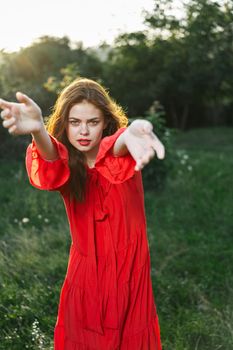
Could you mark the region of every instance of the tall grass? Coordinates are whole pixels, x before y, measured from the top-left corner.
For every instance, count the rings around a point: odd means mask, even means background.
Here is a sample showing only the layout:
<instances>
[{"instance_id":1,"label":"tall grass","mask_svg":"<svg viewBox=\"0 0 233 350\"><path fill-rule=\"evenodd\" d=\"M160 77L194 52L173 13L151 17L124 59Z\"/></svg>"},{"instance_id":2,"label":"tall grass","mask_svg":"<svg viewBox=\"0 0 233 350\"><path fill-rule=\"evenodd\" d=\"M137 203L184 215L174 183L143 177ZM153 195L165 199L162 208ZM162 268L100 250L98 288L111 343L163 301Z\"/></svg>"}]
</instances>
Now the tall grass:
<instances>
[{"instance_id":1,"label":"tall grass","mask_svg":"<svg viewBox=\"0 0 233 350\"><path fill-rule=\"evenodd\" d=\"M0 239L0 349L52 349L53 331L56 318L59 295L66 270L70 241L69 228L62 201L58 193L41 191L32 188L28 181L24 165L25 164L5 161L0 164L1 187L0 192L1 204Z\"/></svg>"},{"instance_id":2,"label":"tall grass","mask_svg":"<svg viewBox=\"0 0 233 350\"><path fill-rule=\"evenodd\" d=\"M192 130L188 132L178 134L174 142L174 156L177 164L166 183L166 190L161 193L146 192L146 207L149 226L149 238L151 251L154 292L161 325L162 340L165 350L215 350L220 349L229 350L233 349L233 224L232 216L233 212L233 179L232 174L233 166L232 149L233 130L225 129L207 129L203 130Z\"/></svg>"},{"instance_id":3,"label":"tall grass","mask_svg":"<svg viewBox=\"0 0 233 350\"><path fill-rule=\"evenodd\" d=\"M152 267L151 271L155 298L160 321L161 333L164 350L233 350L233 273L232 200L233 196L232 175L232 129L217 128L194 130L184 133L177 133L173 141L174 168L168 175L165 186L159 190L147 191L145 197ZM70 240L69 228L63 204L58 193L41 191L32 188L28 181L23 163L9 161L0 161L0 206L1 210L0 235L0 348L5 350L38 349L49 350L53 348L53 330L56 320L59 295L66 271Z\"/></svg>"}]
</instances>

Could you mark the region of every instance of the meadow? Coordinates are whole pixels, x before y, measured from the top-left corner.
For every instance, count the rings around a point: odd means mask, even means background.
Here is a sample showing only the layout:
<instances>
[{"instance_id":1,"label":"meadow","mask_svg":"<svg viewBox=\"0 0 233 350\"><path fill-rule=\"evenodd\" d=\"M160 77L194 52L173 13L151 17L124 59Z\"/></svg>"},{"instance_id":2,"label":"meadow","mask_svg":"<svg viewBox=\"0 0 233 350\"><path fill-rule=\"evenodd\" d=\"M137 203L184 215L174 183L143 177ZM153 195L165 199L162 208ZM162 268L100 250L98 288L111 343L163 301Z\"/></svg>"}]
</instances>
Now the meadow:
<instances>
[{"instance_id":1,"label":"meadow","mask_svg":"<svg viewBox=\"0 0 233 350\"><path fill-rule=\"evenodd\" d=\"M178 132L173 136L171 153L175 165L167 176L165 186L157 190L145 191L145 204L147 216L148 235L151 257L151 272L155 299L160 322L163 350L233 350L233 183L233 142L233 128L217 127ZM0 160L0 207L1 211L0 232L0 349L9 350L34 349L53 350L53 330L56 319L59 294L66 271L70 242L69 228L63 203L58 193L37 190L30 185L26 173L24 161Z\"/></svg>"}]
</instances>

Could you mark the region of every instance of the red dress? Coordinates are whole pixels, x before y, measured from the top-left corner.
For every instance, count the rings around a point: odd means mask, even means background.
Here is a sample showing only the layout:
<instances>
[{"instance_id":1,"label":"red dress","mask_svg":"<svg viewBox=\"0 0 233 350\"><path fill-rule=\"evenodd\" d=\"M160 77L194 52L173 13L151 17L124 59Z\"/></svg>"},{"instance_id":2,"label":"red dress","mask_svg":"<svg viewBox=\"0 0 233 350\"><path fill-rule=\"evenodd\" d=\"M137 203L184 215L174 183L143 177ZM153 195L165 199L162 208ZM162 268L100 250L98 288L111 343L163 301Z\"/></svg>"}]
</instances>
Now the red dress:
<instances>
[{"instance_id":1,"label":"red dress","mask_svg":"<svg viewBox=\"0 0 233 350\"><path fill-rule=\"evenodd\" d=\"M154 301L150 272L150 256L146 230L146 222L144 204L144 196L141 173L134 170L135 162L130 154L120 157L114 157L111 151L115 141L126 128L120 128L115 134L102 139L94 168L87 168L88 176L86 201L82 203L72 200L62 192L69 177L68 152L65 146L50 135L51 139L56 146L60 158L52 162L42 159L37 151L34 141L28 146L26 154L26 167L30 182L35 188L51 191L55 190L59 191L64 201L70 227L71 239L70 253L67 271L61 292L57 320L54 332L54 350L161 350L159 324Z\"/></svg>"}]
</instances>

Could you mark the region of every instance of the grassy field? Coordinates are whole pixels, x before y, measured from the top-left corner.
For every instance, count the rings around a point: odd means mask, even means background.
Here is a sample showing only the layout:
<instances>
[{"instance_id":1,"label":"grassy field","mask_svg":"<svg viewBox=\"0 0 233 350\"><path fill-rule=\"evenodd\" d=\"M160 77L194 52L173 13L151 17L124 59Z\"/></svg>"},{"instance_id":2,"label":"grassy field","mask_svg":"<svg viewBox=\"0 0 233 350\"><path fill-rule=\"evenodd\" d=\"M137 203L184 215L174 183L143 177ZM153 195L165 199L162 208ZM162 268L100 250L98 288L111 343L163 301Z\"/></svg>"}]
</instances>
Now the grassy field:
<instances>
[{"instance_id":1,"label":"grassy field","mask_svg":"<svg viewBox=\"0 0 233 350\"><path fill-rule=\"evenodd\" d=\"M176 164L167 177L165 188L158 191L144 193L148 225L148 234L152 265L151 271L155 298L160 321L163 350L233 350L233 342L233 187L232 167L233 163L233 130L224 128L210 128L178 133L174 136L172 155ZM0 237L0 349L8 350L39 349L48 350L53 348L53 329L56 319L59 294L66 270L70 242L69 229L62 201L57 193L39 191L31 187L27 179L24 164L11 161L0 161L0 204L1 208Z\"/></svg>"}]
</instances>

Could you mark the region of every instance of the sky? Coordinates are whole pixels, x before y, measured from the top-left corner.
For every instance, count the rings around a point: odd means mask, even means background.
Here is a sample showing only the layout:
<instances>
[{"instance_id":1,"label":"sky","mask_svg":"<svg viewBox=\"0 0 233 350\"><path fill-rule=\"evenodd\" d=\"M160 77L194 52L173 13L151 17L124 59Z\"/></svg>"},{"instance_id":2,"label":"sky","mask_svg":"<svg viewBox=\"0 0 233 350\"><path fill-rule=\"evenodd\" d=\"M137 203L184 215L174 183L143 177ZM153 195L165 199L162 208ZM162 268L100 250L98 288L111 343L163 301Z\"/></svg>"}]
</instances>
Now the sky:
<instances>
[{"instance_id":1,"label":"sky","mask_svg":"<svg viewBox=\"0 0 233 350\"><path fill-rule=\"evenodd\" d=\"M146 10L152 13L154 0L35 0L2 0L0 6L1 15L0 24L0 49L10 52L17 51L22 47L28 46L35 40L44 35L59 37L68 36L74 42L82 41L84 47L97 46L104 41L111 44L116 36L124 32L131 32L144 29L142 11Z\"/></svg>"}]
</instances>

